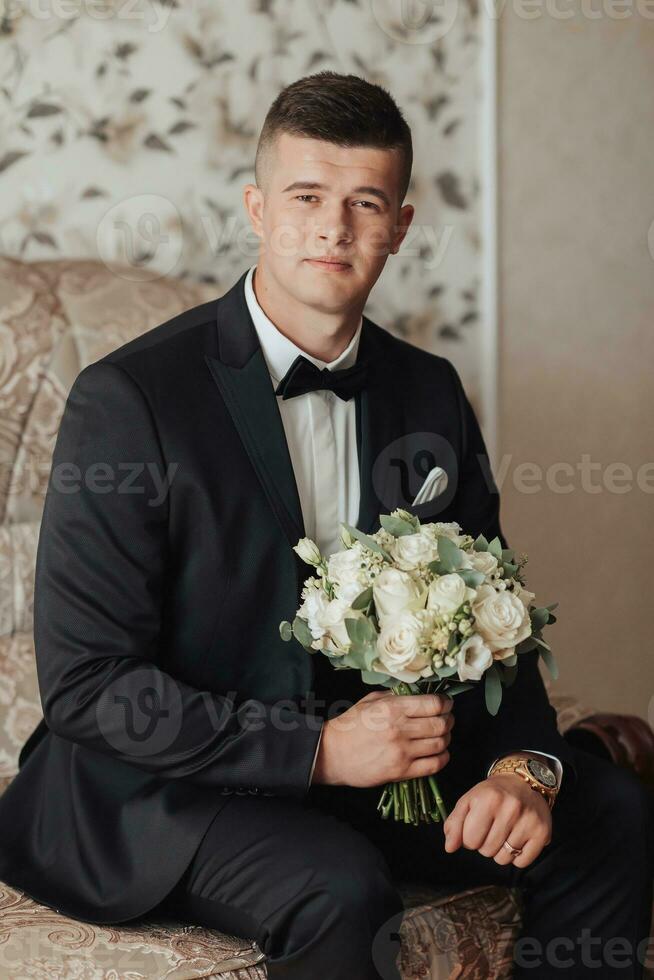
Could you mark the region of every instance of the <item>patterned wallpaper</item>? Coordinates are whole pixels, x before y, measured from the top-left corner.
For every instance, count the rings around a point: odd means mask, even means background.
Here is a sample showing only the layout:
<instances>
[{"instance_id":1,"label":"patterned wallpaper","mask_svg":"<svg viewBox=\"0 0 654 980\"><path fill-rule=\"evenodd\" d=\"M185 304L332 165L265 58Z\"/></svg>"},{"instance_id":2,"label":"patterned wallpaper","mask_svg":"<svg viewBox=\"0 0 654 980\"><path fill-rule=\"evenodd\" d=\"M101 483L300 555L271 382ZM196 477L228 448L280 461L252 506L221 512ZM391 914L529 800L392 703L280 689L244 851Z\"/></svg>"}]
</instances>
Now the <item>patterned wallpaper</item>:
<instances>
[{"instance_id":1,"label":"patterned wallpaper","mask_svg":"<svg viewBox=\"0 0 654 980\"><path fill-rule=\"evenodd\" d=\"M0 0L0 253L26 259L82 256L129 262L137 279L170 274L214 284L221 293L256 259L256 243L242 208L242 186L252 180L257 137L270 102L281 88L298 77L326 68L359 74L388 88L404 111L414 134L415 163L408 199L417 208L413 226L398 255L391 256L367 303L366 313L394 333L451 358L462 373L470 395L478 406L481 253L479 184L480 26L476 0L442 0L437 5L403 0L146 0Z\"/></svg>"}]
</instances>

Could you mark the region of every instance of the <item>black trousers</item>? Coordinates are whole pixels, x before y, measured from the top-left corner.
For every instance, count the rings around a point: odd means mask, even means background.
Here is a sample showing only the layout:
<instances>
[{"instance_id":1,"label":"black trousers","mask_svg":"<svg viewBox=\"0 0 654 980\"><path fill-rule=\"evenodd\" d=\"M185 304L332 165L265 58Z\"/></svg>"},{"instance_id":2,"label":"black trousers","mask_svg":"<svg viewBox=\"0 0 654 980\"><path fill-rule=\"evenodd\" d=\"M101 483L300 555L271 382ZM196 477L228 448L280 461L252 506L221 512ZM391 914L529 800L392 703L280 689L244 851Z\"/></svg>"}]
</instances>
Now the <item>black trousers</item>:
<instances>
[{"instance_id":1,"label":"black trousers","mask_svg":"<svg viewBox=\"0 0 654 980\"><path fill-rule=\"evenodd\" d=\"M654 965L654 940L649 944L654 868L654 794L632 773L577 748L579 782L574 792L564 784L553 812L552 840L526 869L505 866L464 847L450 854L444 852L442 825L411 826L381 819L375 807L382 789L312 786L305 800L278 797L232 796L209 828L183 878L155 911L255 940L267 957L266 966L270 980L309 980L320 976L332 980L397 980L398 931L403 907L397 888L399 878L410 877L456 891L477 884L491 883L522 888L525 905L523 929L514 949L514 977L547 980L558 977L633 980L643 975L643 964Z\"/></svg>"}]
</instances>

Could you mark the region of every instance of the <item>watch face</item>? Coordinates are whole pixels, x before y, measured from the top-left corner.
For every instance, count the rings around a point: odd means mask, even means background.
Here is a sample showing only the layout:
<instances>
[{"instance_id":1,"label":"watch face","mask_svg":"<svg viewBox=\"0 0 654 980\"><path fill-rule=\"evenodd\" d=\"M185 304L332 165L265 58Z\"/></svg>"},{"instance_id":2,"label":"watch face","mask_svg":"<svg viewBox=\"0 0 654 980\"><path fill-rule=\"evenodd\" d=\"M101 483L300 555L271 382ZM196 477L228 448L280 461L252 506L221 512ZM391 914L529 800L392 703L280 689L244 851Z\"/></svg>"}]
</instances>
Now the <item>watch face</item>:
<instances>
[{"instance_id":1,"label":"watch face","mask_svg":"<svg viewBox=\"0 0 654 980\"><path fill-rule=\"evenodd\" d=\"M530 773L540 782L545 786L549 788L555 788L557 781L554 772L546 765L539 760L529 759L527 762L527 767Z\"/></svg>"}]
</instances>

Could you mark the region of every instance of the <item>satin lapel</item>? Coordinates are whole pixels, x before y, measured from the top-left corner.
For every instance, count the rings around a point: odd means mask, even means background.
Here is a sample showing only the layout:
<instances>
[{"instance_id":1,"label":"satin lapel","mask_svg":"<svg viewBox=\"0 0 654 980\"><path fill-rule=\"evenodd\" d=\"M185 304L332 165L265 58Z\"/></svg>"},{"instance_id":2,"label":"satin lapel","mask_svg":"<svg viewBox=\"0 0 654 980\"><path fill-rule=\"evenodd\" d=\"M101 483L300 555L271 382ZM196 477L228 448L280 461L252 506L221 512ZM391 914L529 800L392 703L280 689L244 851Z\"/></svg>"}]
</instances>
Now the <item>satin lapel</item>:
<instances>
[{"instance_id":1,"label":"satin lapel","mask_svg":"<svg viewBox=\"0 0 654 980\"><path fill-rule=\"evenodd\" d=\"M219 357L205 356L212 375L221 393L272 509L292 547L305 533L300 500L282 421L267 365L244 296L245 274L218 303L217 322Z\"/></svg>"},{"instance_id":2,"label":"satin lapel","mask_svg":"<svg viewBox=\"0 0 654 980\"><path fill-rule=\"evenodd\" d=\"M378 514L388 512L388 505L382 502L393 500L391 445L402 433L404 419L403 404L399 392L396 388L392 367L384 358L384 332L376 325L364 317L358 358L365 358L369 363L368 383L356 397L356 425L360 483L360 507L356 526L365 533L370 533L379 528Z\"/></svg>"}]
</instances>

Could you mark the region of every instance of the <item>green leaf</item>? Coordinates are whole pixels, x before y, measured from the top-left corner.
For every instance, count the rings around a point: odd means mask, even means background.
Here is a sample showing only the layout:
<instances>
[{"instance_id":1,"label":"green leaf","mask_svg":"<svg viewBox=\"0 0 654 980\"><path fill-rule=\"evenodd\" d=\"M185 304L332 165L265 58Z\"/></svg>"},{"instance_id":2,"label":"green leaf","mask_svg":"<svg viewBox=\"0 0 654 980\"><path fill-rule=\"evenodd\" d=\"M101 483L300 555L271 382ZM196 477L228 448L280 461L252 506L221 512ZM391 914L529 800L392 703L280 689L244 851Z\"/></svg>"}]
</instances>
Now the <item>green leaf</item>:
<instances>
[{"instance_id":1,"label":"green leaf","mask_svg":"<svg viewBox=\"0 0 654 980\"><path fill-rule=\"evenodd\" d=\"M403 536L416 533L416 527L409 522L400 518L389 515L380 515L380 524L384 529L396 537Z\"/></svg>"},{"instance_id":2,"label":"green leaf","mask_svg":"<svg viewBox=\"0 0 654 980\"><path fill-rule=\"evenodd\" d=\"M509 563L513 562L514 556L514 549L502 549L502 561L505 562L509 562Z\"/></svg>"},{"instance_id":3,"label":"green leaf","mask_svg":"<svg viewBox=\"0 0 654 980\"><path fill-rule=\"evenodd\" d=\"M544 627L549 621L550 614L548 608L535 608L530 610L530 616L532 627L535 631Z\"/></svg>"},{"instance_id":4,"label":"green leaf","mask_svg":"<svg viewBox=\"0 0 654 980\"><path fill-rule=\"evenodd\" d=\"M481 552L485 552L489 550L489 545L487 540L483 534L480 534L474 542L473 546L474 550Z\"/></svg>"},{"instance_id":5,"label":"green leaf","mask_svg":"<svg viewBox=\"0 0 654 980\"><path fill-rule=\"evenodd\" d=\"M502 563L502 565L504 572L505 577L510 578L514 576L517 571L519 566L517 564L506 561Z\"/></svg>"},{"instance_id":6,"label":"green leaf","mask_svg":"<svg viewBox=\"0 0 654 980\"><path fill-rule=\"evenodd\" d=\"M449 655L453 652L455 648L458 644L457 632L456 630L451 632L448 639L447 652Z\"/></svg>"},{"instance_id":7,"label":"green leaf","mask_svg":"<svg viewBox=\"0 0 654 980\"><path fill-rule=\"evenodd\" d=\"M444 678L452 676L458 672L458 665L452 665L450 666L444 666L436 670L436 673L439 678Z\"/></svg>"},{"instance_id":8,"label":"green leaf","mask_svg":"<svg viewBox=\"0 0 654 980\"><path fill-rule=\"evenodd\" d=\"M517 658L515 664L510 664L506 661L502 662L503 669L502 682L505 687L511 687L517 677L518 667Z\"/></svg>"},{"instance_id":9,"label":"green leaf","mask_svg":"<svg viewBox=\"0 0 654 980\"><path fill-rule=\"evenodd\" d=\"M475 686L473 683L465 682L467 683L458 683L447 687L444 691L438 693L444 693L448 696L454 697L454 696L472 688Z\"/></svg>"},{"instance_id":10,"label":"green leaf","mask_svg":"<svg viewBox=\"0 0 654 980\"><path fill-rule=\"evenodd\" d=\"M501 564L502 560L502 548L501 543L499 537L496 536L488 545L488 550Z\"/></svg>"},{"instance_id":11,"label":"green leaf","mask_svg":"<svg viewBox=\"0 0 654 980\"><path fill-rule=\"evenodd\" d=\"M364 683L372 685L381 685L390 687L395 682L389 675L375 671L363 670L361 673L361 677Z\"/></svg>"},{"instance_id":12,"label":"green leaf","mask_svg":"<svg viewBox=\"0 0 654 980\"><path fill-rule=\"evenodd\" d=\"M292 639L293 633L292 627L290 622L286 621L282 621L279 625L279 631L281 639L285 641L289 641Z\"/></svg>"},{"instance_id":13,"label":"green leaf","mask_svg":"<svg viewBox=\"0 0 654 980\"><path fill-rule=\"evenodd\" d=\"M551 611L552 611L558 607L559 603L558 602L554 602L556 603L551 604L546 607L544 607Z\"/></svg>"},{"instance_id":14,"label":"green leaf","mask_svg":"<svg viewBox=\"0 0 654 980\"><path fill-rule=\"evenodd\" d=\"M514 652L511 656L498 662L507 667L511 667L517 663L517 654Z\"/></svg>"},{"instance_id":15,"label":"green leaf","mask_svg":"<svg viewBox=\"0 0 654 980\"><path fill-rule=\"evenodd\" d=\"M462 569L460 568L455 571L463 580L468 587L475 588L482 584L485 578L484 573L473 569Z\"/></svg>"},{"instance_id":16,"label":"green leaf","mask_svg":"<svg viewBox=\"0 0 654 980\"><path fill-rule=\"evenodd\" d=\"M358 595L351 604L351 608L354 610L358 610L365 609L371 601L373 597L373 589L372 586L367 588Z\"/></svg>"},{"instance_id":17,"label":"green leaf","mask_svg":"<svg viewBox=\"0 0 654 980\"><path fill-rule=\"evenodd\" d=\"M554 681L558 678L558 667L552 653L549 649L541 649L539 652L547 667Z\"/></svg>"},{"instance_id":18,"label":"green leaf","mask_svg":"<svg viewBox=\"0 0 654 980\"><path fill-rule=\"evenodd\" d=\"M496 715L502 700L502 686L498 672L494 664L485 673L485 699L487 709L492 716Z\"/></svg>"},{"instance_id":19,"label":"green leaf","mask_svg":"<svg viewBox=\"0 0 654 980\"><path fill-rule=\"evenodd\" d=\"M547 643L544 642L540 636L534 635L533 638L536 644L537 644L541 647L549 651L551 649L550 648Z\"/></svg>"},{"instance_id":20,"label":"green leaf","mask_svg":"<svg viewBox=\"0 0 654 980\"><path fill-rule=\"evenodd\" d=\"M370 550L382 555L388 562L392 561L391 556L370 536L361 531L357 528L345 523L342 524L350 534L350 535L358 540Z\"/></svg>"},{"instance_id":21,"label":"green leaf","mask_svg":"<svg viewBox=\"0 0 654 980\"><path fill-rule=\"evenodd\" d=\"M439 536L437 540L438 554L441 566L449 572L453 572L462 566L464 553L447 537L443 536Z\"/></svg>"},{"instance_id":22,"label":"green leaf","mask_svg":"<svg viewBox=\"0 0 654 980\"><path fill-rule=\"evenodd\" d=\"M293 633L296 639L300 642L303 647L309 648L314 652L316 651L310 646L313 641L313 637L306 621L301 618L296 616L292 625Z\"/></svg>"},{"instance_id":23,"label":"green leaf","mask_svg":"<svg viewBox=\"0 0 654 980\"><path fill-rule=\"evenodd\" d=\"M537 645L533 636L530 636L516 645L516 653L520 655L521 654L529 652L536 648Z\"/></svg>"}]
</instances>

